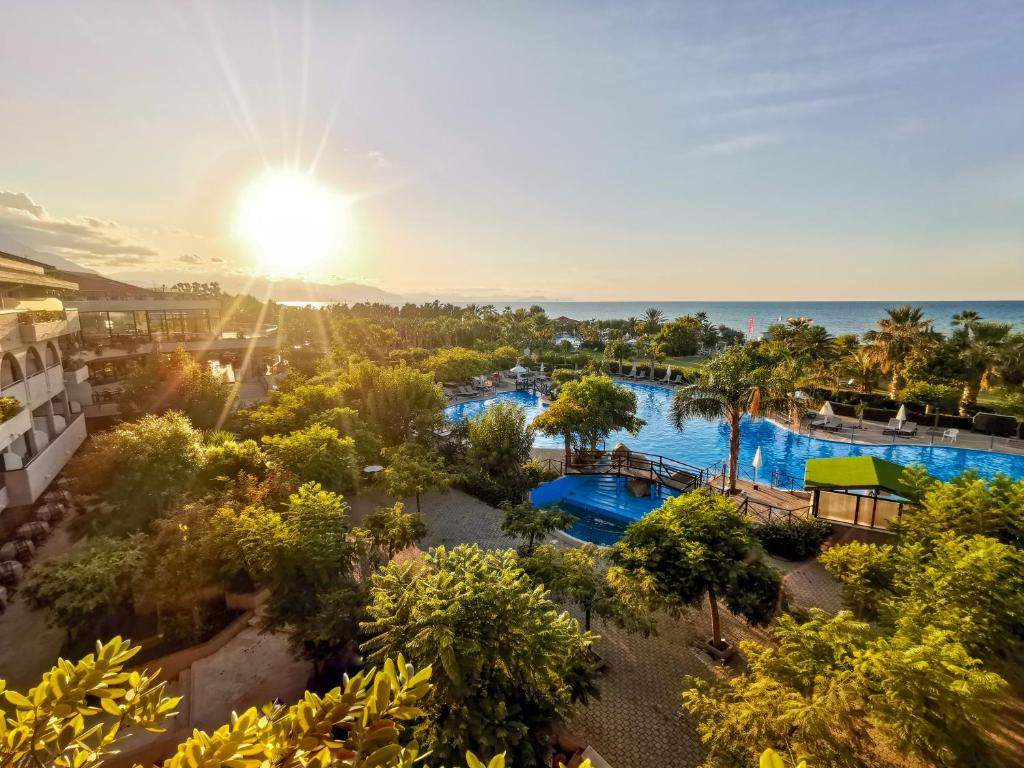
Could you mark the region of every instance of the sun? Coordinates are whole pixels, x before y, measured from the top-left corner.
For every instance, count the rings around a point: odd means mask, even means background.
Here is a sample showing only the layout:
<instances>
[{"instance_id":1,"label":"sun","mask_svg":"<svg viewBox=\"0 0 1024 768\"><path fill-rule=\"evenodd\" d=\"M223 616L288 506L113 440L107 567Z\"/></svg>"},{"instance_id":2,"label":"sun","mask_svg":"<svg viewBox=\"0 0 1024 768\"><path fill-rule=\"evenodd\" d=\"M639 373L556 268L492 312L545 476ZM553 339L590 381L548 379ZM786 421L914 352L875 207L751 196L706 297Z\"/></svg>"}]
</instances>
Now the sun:
<instances>
[{"instance_id":1,"label":"sun","mask_svg":"<svg viewBox=\"0 0 1024 768\"><path fill-rule=\"evenodd\" d=\"M235 221L235 234L251 251L256 258L262 271L274 276L300 275L310 272L323 265L344 246L350 233L348 204L344 199L320 183L313 175L293 170L274 170L264 173L249 184L240 196Z\"/></svg>"}]
</instances>

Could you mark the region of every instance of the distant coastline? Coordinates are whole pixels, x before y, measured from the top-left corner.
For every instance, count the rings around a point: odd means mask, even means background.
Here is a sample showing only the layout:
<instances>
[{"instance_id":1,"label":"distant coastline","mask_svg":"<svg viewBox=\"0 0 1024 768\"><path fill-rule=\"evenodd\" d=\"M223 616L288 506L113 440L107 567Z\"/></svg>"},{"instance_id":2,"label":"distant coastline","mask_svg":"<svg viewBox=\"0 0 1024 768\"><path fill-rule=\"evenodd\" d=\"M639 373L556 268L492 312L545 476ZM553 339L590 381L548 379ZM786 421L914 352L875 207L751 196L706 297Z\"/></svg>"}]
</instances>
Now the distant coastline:
<instances>
[{"instance_id":1,"label":"distant coastline","mask_svg":"<svg viewBox=\"0 0 1024 768\"><path fill-rule=\"evenodd\" d=\"M771 323L790 317L812 317L816 324L825 326L831 334L862 333L870 329L884 313L886 308L907 304L922 307L928 317L934 319L937 331L948 332L953 315L965 309L973 309L989 320L1012 323L1017 329L1024 330L1024 300L1002 301L772 301L598 302L572 301L522 301L492 302L499 311L507 306L516 309L539 305L552 318L564 316L577 320L604 319L622 319L641 316L647 307L655 307L670 318L704 311L711 322L746 331L750 320L754 320L754 336L763 333ZM284 301L279 303L292 306L327 306L335 302ZM464 305L470 303L459 301L454 303Z\"/></svg>"}]
</instances>

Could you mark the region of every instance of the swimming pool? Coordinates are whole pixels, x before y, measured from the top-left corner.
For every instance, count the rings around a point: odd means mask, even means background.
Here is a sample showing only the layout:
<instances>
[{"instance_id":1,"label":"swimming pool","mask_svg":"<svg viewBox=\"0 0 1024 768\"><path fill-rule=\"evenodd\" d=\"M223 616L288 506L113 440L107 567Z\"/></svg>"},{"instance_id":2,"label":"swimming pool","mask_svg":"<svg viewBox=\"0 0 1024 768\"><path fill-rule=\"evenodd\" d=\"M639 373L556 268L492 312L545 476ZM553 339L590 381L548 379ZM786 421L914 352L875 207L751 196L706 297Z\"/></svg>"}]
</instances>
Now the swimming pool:
<instances>
[{"instance_id":1,"label":"swimming pool","mask_svg":"<svg viewBox=\"0 0 1024 768\"><path fill-rule=\"evenodd\" d=\"M1024 456L951 447L908 445L859 445L819 439L793 433L766 420L745 418L741 426L741 470L743 475L750 476L753 456L759 446L762 451L763 464L758 476L769 482L775 470L780 470L802 484L806 459L815 458L872 455L904 465L922 463L933 476L947 481L968 469L975 469L986 478L1001 473L1017 479L1024 478ZM636 438L622 431L611 435L607 443L608 448L621 441L634 450L668 457L699 467L705 467L725 460L728 455L728 427L724 422L687 421L682 432L675 429L669 417L669 405L674 391L666 387L632 382L619 382L636 393L638 406L638 415L648 423ZM496 393L493 398L456 403L446 409L447 418L457 421L477 416L495 402L508 399L524 407L529 421L543 410L544 405L539 395L524 390ZM563 449L562 440L538 434L535 438L536 447Z\"/></svg>"}]
</instances>

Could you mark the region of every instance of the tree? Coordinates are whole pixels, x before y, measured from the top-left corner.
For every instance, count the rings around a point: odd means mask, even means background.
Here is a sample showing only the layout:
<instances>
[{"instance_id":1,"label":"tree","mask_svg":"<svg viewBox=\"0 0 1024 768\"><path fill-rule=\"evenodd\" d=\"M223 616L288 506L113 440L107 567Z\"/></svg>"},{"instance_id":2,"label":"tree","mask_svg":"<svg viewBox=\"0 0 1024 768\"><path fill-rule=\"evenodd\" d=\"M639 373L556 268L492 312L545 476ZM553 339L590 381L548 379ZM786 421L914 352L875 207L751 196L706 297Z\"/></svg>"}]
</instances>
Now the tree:
<instances>
[{"instance_id":1,"label":"tree","mask_svg":"<svg viewBox=\"0 0 1024 768\"><path fill-rule=\"evenodd\" d=\"M707 333L701 319L696 316L688 315L676 319L661 326L656 338L664 345L664 350L668 355L685 356L691 356L697 354L704 343ZM711 329L712 334L715 329Z\"/></svg>"},{"instance_id":2,"label":"tree","mask_svg":"<svg viewBox=\"0 0 1024 768\"><path fill-rule=\"evenodd\" d=\"M500 527L506 535L525 541L520 551L527 556L532 554L540 540L557 530L565 529L572 525L576 518L558 507L536 509L529 501L514 505L506 505L502 508L504 517Z\"/></svg>"},{"instance_id":3,"label":"tree","mask_svg":"<svg viewBox=\"0 0 1024 768\"><path fill-rule=\"evenodd\" d=\"M377 433L386 447L394 447L420 434L439 428L444 420L443 410L446 404L443 392L431 373L422 373L404 365L380 367L368 361L351 364L345 380L345 397L349 404L356 408L367 425Z\"/></svg>"},{"instance_id":4,"label":"tree","mask_svg":"<svg viewBox=\"0 0 1024 768\"><path fill-rule=\"evenodd\" d=\"M499 503L507 502L518 503L535 484L537 473L530 461L534 435L534 428L526 423L525 409L508 400L492 404L480 417L466 422L466 449L460 465L469 487L479 489L494 489L487 495Z\"/></svg>"},{"instance_id":5,"label":"tree","mask_svg":"<svg viewBox=\"0 0 1024 768\"><path fill-rule=\"evenodd\" d=\"M452 347L439 350L423 362L423 368L432 372L437 380L444 381L462 381L487 372L492 368L492 360L485 354L478 351L461 347Z\"/></svg>"},{"instance_id":6,"label":"tree","mask_svg":"<svg viewBox=\"0 0 1024 768\"><path fill-rule=\"evenodd\" d=\"M961 415L967 415L971 407L975 405L980 391L989 388L992 380L999 375L1000 369L1006 360L1008 348L1012 338L1012 324L984 321L977 317L965 319L962 312L958 317L960 326L954 332L950 340L963 366L966 379L960 399L959 407Z\"/></svg>"},{"instance_id":7,"label":"tree","mask_svg":"<svg viewBox=\"0 0 1024 768\"><path fill-rule=\"evenodd\" d=\"M133 603L133 583L148 561L145 537L139 534L123 538L97 537L82 548L34 567L24 586L24 595L30 607L47 610L47 624L64 630L69 642L83 636L94 636L109 631L118 612L131 611Z\"/></svg>"},{"instance_id":8,"label":"tree","mask_svg":"<svg viewBox=\"0 0 1024 768\"><path fill-rule=\"evenodd\" d=\"M380 507L364 520L362 528L370 549L371 561L375 568L392 559L399 552L416 544L426 536L427 528L421 516L417 513L406 512L403 502L397 502L389 507Z\"/></svg>"},{"instance_id":9,"label":"tree","mask_svg":"<svg viewBox=\"0 0 1024 768\"><path fill-rule=\"evenodd\" d=\"M655 365L665 359L665 345L652 336L646 336L639 339L637 351L649 362L650 368L650 375L653 380Z\"/></svg>"},{"instance_id":10,"label":"tree","mask_svg":"<svg viewBox=\"0 0 1024 768\"><path fill-rule=\"evenodd\" d=\"M747 413L753 417L786 413L792 406L793 375L792 368L780 360L779 355L763 346L748 345L731 347L711 358L700 371L696 383L676 389L671 406L671 417L677 429L683 430L687 419L698 418L710 421L725 420L729 428L729 490L735 492L741 440L741 420Z\"/></svg>"},{"instance_id":11,"label":"tree","mask_svg":"<svg viewBox=\"0 0 1024 768\"><path fill-rule=\"evenodd\" d=\"M624 340L620 332L610 333L603 351L603 360L616 361L620 370L621 370L623 359L630 354L630 347Z\"/></svg>"},{"instance_id":12,"label":"tree","mask_svg":"<svg viewBox=\"0 0 1024 768\"><path fill-rule=\"evenodd\" d=\"M352 438L341 437L335 428L317 423L289 434L262 438L269 462L294 475L301 480L316 482L330 490L347 492L355 489L358 482L358 471L355 454L355 445Z\"/></svg>"},{"instance_id":13,"label":"tree","mask_svg":"<svg viewBox=\"0 0 1024 768\"><path fill-rule=\"evenodd\" d=\"M782 578L762 561L749 523L730 498L698 491L668 499L663 506L628 526L621 539L611 549L613 563L642 578L650 577L663 598L679 607L696 605L706 596L710 605L712 621L712 644L717 650L727 647L721 635L718 600L721 594L729 608L753 624L765 624L771 619L778 601Z\"/></svg>"},{"instance_id":14,"label":"tree","mask_svg":"<svg viewBox=\"0 0 1024 768\"><path fill-rule=\"evenodd\" d=\"M420 512L420 495L431 489L446 491L455 479L445 467L444 460L442 456L416 443L406 443L396 448L385 449L384 454L388 464L383 473L384 485L387 493L394 498L403 499L411 496L415 496L417 516Z\"/></svg>"},{"instance_id":15,"label":"tree","mask_svg":"<svg viewBox=\"0 0 1024 768\"><path fill-rule=\"evenodd\" d=\"M665 321L665 316L663 312L655 307L650 307L645 310L644 315L644 320L646 327L647 333L652 334L656 334Z\"/></svg>"},{"instance_id":16,"label":"tree","mask_svg":"<svg viewBox=\"0 0 1024 768\"><path fill-rule=\"evenodd\" d=\"M850 768L881 767L904 755L940 766L991 765L982 735L1007 685L998 675L984 670L976 659L972 659L949 632L929 628L918 640L901 635L877 637L868 624L854 620L846 611L835 616L813 608L804 622L784 615L772 626L773 644L741 643L748 662L746 671L727 680L712 682L691 678L683 696L684 708L698 720L698 730L709 751L707 765L725 767L750 764L764 745L799 758L812 754L814 764Z\"/></svg>"},{"instance_id":17,"label":"tree","mask_svg":"<svg viewBox=\"0 0 1024 768\"><path fill-rule=\"evenodd\" d=\"M204 454L200 475L207 485L222 485L235 481L242 472L255 477L262 477L266 471L266 456L254 440L236 441L232 439L204 447Z\"/></svg>"},{"instance_id":18,"label":"tree","mask_svg":"<svg viewBox=\"0 0 1024 768\"><path fill-rule=\"evenodd\" d=\"M584 614L584 630L590 632L594 617L612 621L628 630L650 634L654 628L654 621L646 603L638 610L623 596L605 555L599 548L591 544L585 544L577 547L561 548L541 543L529 555L521 558L521 566L533 579L548 589L553 600L577 605Z\"/></svg>"},{"instance_id":19,"label":"tree","mask_svg":"<svg viewBox=\"0 0 1024 768\"><path fill-rule=\"evenodd\" d=\"M462 749L504 754L514 766L540 766L547 760L550 733L567 717L572 700L588 691L591 678L586 655L591 639L568 614L559 611L542 590L534 587L512 551L483 551L475 546L460 546L450 551L440 546L415 564L391 563L372 578L372 600L368 609L371 618L363 627L369 638L362 647L370 663L380 663L402 647L414 666L428 659L440 662L434 676L435 687L422 702L428 716L423 727L423 746L433 752L436 762L450 764Z\"/></svg>"},{"instance_id":20,"label":"tree","mask_svg":"<svg viewBox=\"0 0 1024 768\"><path fill-rule=\"evenodd\" d=\"M938 336L932 327L932 320L924 318L923 310L919 307L902 306L886 310L887 316L878 321L878 327L865 333L863 338L871 352L871 359L885 373L890 374L889 396L893 399L897 399L906 383L904 369L907 361L911 356L937 344Z\"/></svg>"},{"instance_id":21,"label":"tree","mask_svg":"<svg viewBox=\"0 0 1024 768\"><path fill-rule=\"evenodd\" d=\"M113 429L94 436L89 446L72 460L68 470L79 494L97 496L115 507L116 513L101 518L100 525L107 531L132 531L146 526L156 514L167 508L169 502L187 489L203 459L203 448L200 434L182 413L169 412L159 416L148 415L137 421L121 424Z\"/></svg>"},{"instance_id":22,"label":"tree","mask_svg":"<svg viewBox=\"0 0 1024 768\"><path fill-rule=\"evenodd\" d=\"M280 512L260 506L246 508L237 515L235 527L245 565L270 592L265 618L265 625L272 630L290 626L289 641L297 653L313 660L318 676L329 669L341 669L355 648L357 624L361 615L355 608L365 602L365 592L354 576L361 546L351 534L347 506L342 497L311 482L301 486ZM325 634L324 625L333 626L331 632ZM336 613L339 604L345 609Z\"/></svg>"},{"instance_id":23,"label":"tree","mask_svg":"<svg viewBox=\"0 0 1024 768\"><path fill-rule=\"evenodd\" d=\"M853 541L848 544L831 548L820 556L819 561L840 585L844 604L852 610L857 619L875 619L880 614L883 601L890 595L898 564L894 548L890 545L876 545Z\"/></svg>"},{"instance_id":24,"label":"tree","mask_svg":"<svg viewBox=\"0 0 1024 768\"><path fill-rule=\"evenodd\" d=\"M212 768L247 764L300 766L329 765L339 768L411 768L423 758L414 737L416 724L425 714L419 703L430 693L432 670L429 666L417 670L399 655L396 663L388 658L380 668L363 671L322 696L308 692L295 705L268 704L259 710L251 707L211 733L196 730L164 764L169 768ZM0 679L0 688L9 704L0 726L6 736L0 743L0 764L17 768L48 765L63 766L101 765L104 757L117 752L118 743L139 730L162 733L181 698L165 696L166 683L157 683L151 673L126 672L126 665L141 648L117 637L105 644L98 642L96 652L74 663L61 659L27 694L8 689ZM471 753L465 755L468 768L485 768L483 763ZM498 754L486 768L504 768L504 757ZM587 760L580 768L590 768Z\"/></svg>"},{"instance_id":25,"label":"tree","mask_svg":"<svg viewBox=\"0 0 1024 768\"><path fill-rule=\"evenodd\" d=\"M149 358L146 365L126 379L120 403L124 412L131 416L147 413L164 413L168 411L182 411L198 428L217 428L227 419L233 395L232 386L214 376L209 366L198 362L180 345L169 355L156 351Z\"/></svg>"},{"instance_id":26,"label":"tree","mask_svg":"<svg viewBox=\"0 0 1024 768\"><path fill-rule=\"evenodd\" d=\"M533 426L548 435L563 435L566 439L568 461L570 443L596 451L601 442L615 430L625 430L635 435L647 423L636 415L636 395L630 390L616 384L608 377L588 374L577 381L566 382L561 388L555 403L534 419ZM555 408L560 403L573 403L566 405Z\"/></svg>"},{"instance_id":27,"label":"tree","mask_svg":"<svg viewBox=\"0 0 1024 768\"><path fill-rule=\"evenodd\" d=\"M321 415L340 406L343 388L339 383L315 383L304 381L271 392L267 401L252 409L244 409L237 412L234 420L243 436L258 438L263 436L284 434L304 428L317 421L327 423ZM358 417L354 409L351 413Z\"/></svg>"}]
</instances>

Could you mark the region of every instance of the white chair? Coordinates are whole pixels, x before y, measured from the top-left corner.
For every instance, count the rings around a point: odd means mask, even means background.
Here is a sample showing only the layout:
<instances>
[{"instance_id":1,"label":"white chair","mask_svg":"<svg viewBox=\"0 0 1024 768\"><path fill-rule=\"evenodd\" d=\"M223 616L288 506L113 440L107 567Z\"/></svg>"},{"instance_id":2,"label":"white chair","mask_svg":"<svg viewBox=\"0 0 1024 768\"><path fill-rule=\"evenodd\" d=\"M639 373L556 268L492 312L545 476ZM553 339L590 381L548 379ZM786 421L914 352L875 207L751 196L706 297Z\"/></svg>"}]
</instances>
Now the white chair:
<instances>
[{"instance_id":1,"label":"white chair","mask_svg":"<svg viewBox=\"0 0 1024 768\"><path fill-rule=\"evenodd\" d=\"M949 428L944 430L942 437L943 442L947 440L951 443L955 443L958 442L959 429L955 428Z\"/></svg>"}]
</instances>

